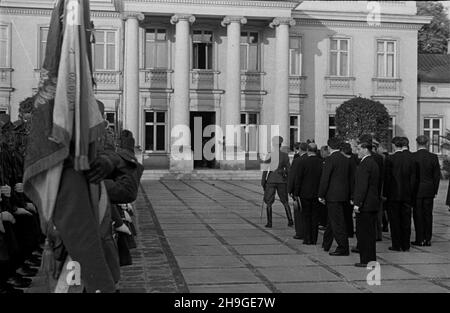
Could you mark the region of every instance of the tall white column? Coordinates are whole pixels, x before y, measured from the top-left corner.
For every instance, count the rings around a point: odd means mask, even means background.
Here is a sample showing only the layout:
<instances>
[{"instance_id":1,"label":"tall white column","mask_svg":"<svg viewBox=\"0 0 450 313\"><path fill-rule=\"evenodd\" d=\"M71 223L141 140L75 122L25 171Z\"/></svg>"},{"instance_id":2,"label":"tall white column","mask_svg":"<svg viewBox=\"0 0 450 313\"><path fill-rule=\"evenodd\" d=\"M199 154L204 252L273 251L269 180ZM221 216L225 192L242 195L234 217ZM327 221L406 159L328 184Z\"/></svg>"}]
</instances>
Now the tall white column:
<instances>
[{"instance_id":1,"label":"tall white column","mask_svg":"<svg viewBox=\"0 0 450 313\"><path fill-rule=\"evenodd\" d=\"M241 77L240 50L241 24L247 24L246 18L242 16L226 16L222 22L222 26L227 27L227 51L226 62L227 60L226 72L225 105L223 109L224 115L224 124L226 132L227 125L234 127L240 125L241 101ZM242 153L239 148L238 142L234 142L233 138L225 133L226 141L225 158L221 162L222 168L239 169L245 167L245 155L237 155ZM240 140L240 136L236 136L236 140Z\"/></svg>"},{"instance_id":2,"label":"tall white column","mask_svg":"<svg viewBox=\"0 0 450 313\"><path fill-rule=\"evenodd\" d=\"M279 135L284 138L283 147L289 147L290 136L289 135L289 27L295 25L295 20L291 18L275 18L270 25L271 28L275 28L276 34L276 47L275 66L276 70L275 87L275 94L274 98L276 102L274 103L275 107L273 124L279 126Z\"/></svg>"},{"instance_id":3,"label":"tall white column","mask_svg":"<svg viewBox=\"0 0 450 313\"><path fill-rule=\"evenodd\" d=\"M139 145L141 141L139 129L140 122L139 87L139 21L143 21L144 17L143 13L129 12L125 12L122 17L125 21L125 49L124 72L124 127L132 132L136 140L136 145Z\"/></svg>"},{"instance_id":4,"label":"tall white column","mask_svg":"<svg viewBox=\"0 0 450 313\"><path fill-rule=\"evenodd\" d=\"M170 166L172 170L192 170L193 166L193 160L191 144L191 138L189 130L190 118L190 109L189 105L190 99L189 81L190 71L190 23L195 22L195 16L186 14L177 14L171 17L171 23L176 25L175 61L174 72L174 90L173 105L171 113L172 118L171 143L171 162Z\"/></svg>"}]
</instances>

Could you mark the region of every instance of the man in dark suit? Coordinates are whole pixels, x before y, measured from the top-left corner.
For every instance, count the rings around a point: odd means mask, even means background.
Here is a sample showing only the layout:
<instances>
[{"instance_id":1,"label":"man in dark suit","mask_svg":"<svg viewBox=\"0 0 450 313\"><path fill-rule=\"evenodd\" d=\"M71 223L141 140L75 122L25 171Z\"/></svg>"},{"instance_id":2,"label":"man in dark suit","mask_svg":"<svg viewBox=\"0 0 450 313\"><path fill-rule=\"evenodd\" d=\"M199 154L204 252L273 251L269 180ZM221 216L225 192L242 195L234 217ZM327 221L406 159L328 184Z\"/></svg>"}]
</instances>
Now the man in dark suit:
<instances>
[{"instance_id":1,"label":"man in dark suit","mask_svg":"<svg viewBox=\"0 0 450 313\"><path fill-rule=\"evenodd\" d=\"M416 187L416 172L417 168L414 158L408 150L407 152L408 141L401 137L395 137L391 140L395 150L394 154L387 157L385 164L385 175L383 192L387 202L391 232L392 245L389 249L393 251L409 251L410 247L411 223L411 212L415 198L413 193Z\"/></svg>"},{"instance_id":2,"label":"man in dark suit","mask_svg":"<svg viewBox=\"0 0 450 313\"><path fill-rule=\"evenodd\" d=\"M349 201L344 207L344 215L347 235L350 239L354 237L354 232L353 211L353 207ZM341 147L341 151L350 161L350 165L353 173L355 173L359 162L358 155L353 154L353 151L350 143L344 142ZM354 175L351 179L350 183L354 185Z\"/></svg>"},{"instance_id":3,"label":"man in dark suit","mask_svg":"<svg viewBox=\"0 0 450 313\"><path fill-rule=\"evenodd\" d=\"M366 267L369 262L376 261L376 229L377 215L380 206L379 183L379 169L377 164L372 155L372 142L360 142L358 145L358 154L361 161L357 169L355 177L354 206L354 211L356 215L358 245L360 256L360 262L354 265L358 267Z\"/></svg>"},{"instance_id":4,"label":"man in dark suit","mask_svg":"<svg viewBox=\"0 0 450 313\"><path fill-rule=\"evenodd\" d=\"M313 245L317 244L320 208L320 204L318 201L318 192L322 170L323 162L317 155L318 150L316 143L310 143L307 148L308 152L305 159L299 164L298 170L295 181L294 193L294 197L299 197L300 199L302 210L301 215L304 228L304 239L303 244L309 245Z\"/></svg>"},{"instance_id":5,"label":"man in dark suit","mask_svg":"<svg viewBox=\"0 0 450 313\"><path fill-rule=\"evenodd\" d=\"M319 201L327 205L328 211L328 222L323 241L323 249L328 252L331 247L334 238L338 245L335 251L329 254L333 256L344 256L349 255L349 244L346 229L344 214L344 207L350 200L350 195L352 192L351 179L353 175L349 159L340 152L341 142L338 138L332 138L327 141L331 154L324 162L318 193Z\"/></svg>"},{"instance_id":6,"label":"man in dark suit","mask_svg":"<svg viewBox=\"0 0 450 313\"><path fill-rule=\"evenodd\" d=\"M293 146L294 150L294 154L293 158L294 160L300 157L301 156L300 153L300 144L302 143L298 142L295 142Z\"/></svg>"},{"instance_id":7,"label":"man in dark suit","mask_svg":"<svg viewBox=\"0 0 450 313\"><path fill-rule=\"evenodd\" d=\"M429 140L427 136L419 136L416 140L418 147L418 151L414 155L418 168L418 188L416 192L416 205L413 211L413 216L416 234L415 241L410 244L418 246L431 246L432 229L433 217L432 213L433 209L433 201L438 192L440 179L440 167L437 155L429 152L427 149Z\"/></svg>"},{"instance_id":8,"label":"man in dark suit","mask_svg":"<svg viewBox=\"0 0 450 313\"><path fill-rule=\"evenodd\" d=\"M264 190L264 202L266 203L267 219L267 224L264 226L271 229L272 225L272 208L275 198L275 192L277 193L285 209L289 227L293 226L292 214L289 206L287 189L288 175L290 167L290 163L288 154L280 150L283 139L281 136L272 137L272 151L268 159L263 164L264 167L262 177L261 184Z\"/></svg>"},{"instance_id":9,"label":"man in dark suit","mask_svg":"<svg viewBox=\"0 0 450 313\"><path fill-rule=\"evenodd\" d=\"M305 143L299 143L299 151L294 158L290 170L288 178L288 193L294 200L294 216L295 236L292 237L299 240L304 238L304 223L302 218L301 209L301 203L297 202L298 193L295 188L295 180L298 179L299 171L300 164L305 161L308 157L307 150L309 146Z\"/></svg>"}]
</instances>

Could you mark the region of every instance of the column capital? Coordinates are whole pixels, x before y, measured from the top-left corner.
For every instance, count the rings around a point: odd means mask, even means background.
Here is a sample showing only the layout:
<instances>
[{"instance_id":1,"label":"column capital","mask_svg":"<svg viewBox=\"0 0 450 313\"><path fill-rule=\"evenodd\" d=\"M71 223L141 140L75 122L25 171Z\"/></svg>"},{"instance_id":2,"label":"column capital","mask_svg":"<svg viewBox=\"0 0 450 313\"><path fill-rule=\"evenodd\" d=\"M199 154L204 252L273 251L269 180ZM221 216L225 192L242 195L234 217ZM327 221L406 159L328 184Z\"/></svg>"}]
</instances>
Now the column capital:
<instances>
[{"instance_id":1,"label":"column capital","mask_svg":"<svg viewBox=\"0 0 450 313\"><path fill-rule=\"evenodd\" d=\"M268 25L272 28L274 28L281 25L295 26L296 24L295 20L293 18L289 17L276 17L278 18L274 18L274 20Z\"/></svg>"},{"instance_id":2,"label":"column capital","mask_svg":"<svg viewBox=\"0 0 450 313\"><path fill-rule=\"evenodd\" d=\"M188 14L176 14L171 17L170 22L171 24L175 24L182 20L187 21L191 23L194 23L196 19L194 15Z\"/></svg>"},{"instance_id":3,"label":"column capital","mask_svg":"<svg viewBox=\"0 0 450 313\"><path fill-rule=\"evenodd\" d=\"M247 23L247 19L245 17L241 16L225 16L220 24L224 27L232 23L236 23L245 24Z\"/></svg>"},{"instance_id":4,"label":"column capital","mask_svg":"<svg viewBox=\"0 0 450 313\"><path fill-rule=\"evenodd\" d=\"M125 12L121 13L121 16L122 20L126 20L125 21L129 19L136 19L141 22L142 21L144 20L145 16L143 13L139 12L133 12L127 11L129 12Z\"/></svg>"}]
</instances>

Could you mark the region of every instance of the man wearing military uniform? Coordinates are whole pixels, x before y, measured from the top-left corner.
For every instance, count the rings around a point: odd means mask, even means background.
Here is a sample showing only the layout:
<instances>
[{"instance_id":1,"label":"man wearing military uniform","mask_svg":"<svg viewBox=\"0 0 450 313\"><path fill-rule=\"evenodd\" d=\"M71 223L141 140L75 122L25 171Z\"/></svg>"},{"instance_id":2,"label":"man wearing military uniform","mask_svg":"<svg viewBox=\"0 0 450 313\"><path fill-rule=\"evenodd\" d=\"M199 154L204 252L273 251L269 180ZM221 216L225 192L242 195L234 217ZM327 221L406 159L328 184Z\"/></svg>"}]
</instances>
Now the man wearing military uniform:
<instances>
[{"instance_id":1,"label":"man wearing military uniform","mask_svg":"<svg viewBox=\"0 0 450 313\"><path fill-rule=\"evenodd\" d=\"M264 201L266 205L267 219L267 224L264 226L271 229L272 225L272 208L275 198L275 193L277 193L284 207L288 221L288 226L292 227L294 223L293 222L292 215L288 200L288 192L287 188L288 178L288 174L290 167L289 157L288 154L280 150L283 139L280 135L272 138L272 151L267 160L263 162L264 169L262 176L261 184L264 190Z\"/></svg>"}]
</instances>

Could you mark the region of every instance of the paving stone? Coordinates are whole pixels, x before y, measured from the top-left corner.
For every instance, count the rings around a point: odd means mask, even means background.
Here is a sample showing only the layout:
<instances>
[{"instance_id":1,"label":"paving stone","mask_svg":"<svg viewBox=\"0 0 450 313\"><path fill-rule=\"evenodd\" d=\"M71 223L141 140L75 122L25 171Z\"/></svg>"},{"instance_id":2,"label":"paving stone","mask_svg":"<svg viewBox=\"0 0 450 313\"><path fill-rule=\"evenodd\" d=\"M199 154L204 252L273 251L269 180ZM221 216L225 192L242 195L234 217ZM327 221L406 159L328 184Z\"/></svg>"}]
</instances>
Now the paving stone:
<instances>
[{"instance_id":1,"label":"paving stone","mask_svg":"<svg viewBox=\"0 0 450 313\"><path fill-rule=\"evenodd\" d=\"M331 266L332 269L338 272L346 278L346 279L354 281L366 281L370 270L365 268L358 268L354 266ZM390 265L381 265L381 280L398 280L413 279L417 279L417 276L409 273L403 270Z\"/></svg>"},{"instance_id":2,"label":"paving stone","mask_svg":"<svg viewBox=\"0 0 450 313\"><path fill-rule=\"evenodd\" d=\"M188 284L220 283L233 283L246 282L250 283L253 282L260 282L258 278L249 270L245 268L236 268L232 269L186 269L182 272Z\"/></svg>"},{"instance_id":3,"label":"paving stone","mask_svg":"<svg viewBox=\"0 0 450 313\"><path fill-rule=\"evenodd\" d=\"M180 268L227 268L244 267L245 265L237 258L233 256L210 256L206 257L202 256L177 256L176 259Z\"/></svg>"},{"instance_id":4,"label":"paving stone","mask_svg":"<svg viewBox=\"0 0 450 313\"><path fill-rule=\"evenodd\" d=\"M224 256L232 254L224 247L220 245L210 246L182 246L176 245L178 246L172 246L172 250L175 256L203 256L205 257L210 256Z\"/></svg>"},{"instance_id":5,"label":"paving stone","mask_svg":"<svg viewBox=\"0 0 450 313\"><path fill-rule=\"evenodd\" d=\"M244 258L255 267L267 267L280 266L291 267L309 265L316 265L305 256L297 255L248 255Z\"/></svg>"},{"instance_id":6,"label":"paving stone","mask_svg":"<svg viewBox=\"0 0 450 313\"><path fill-rule=\"evenodd\" d=\"M339 277L323 268L318 266L291 266L287 267L269 267L261 268L258 270L272 282L308 282L331 281L343 281Z\"/></svg>"},{"instance_id":7,"label":"paving stone","mask_svg":"<svg viewBox=\"0 0 450 313\"><path fill-rule=\"evenodd\" d=\"M381 280L381 285L377 286L365 286L369 291L377 293L449 293L450 290L436 285L430 282L425 281L421 280L405 280L385 281Z\"/></svg>"},{"instance_id":8,"label":"paving stone","mask_svg":"<svg viewBox=\"0 0 450 313\"><path fill-rule=\"evenodd\" d=\"M450 278L450 264L417 264L413 265L403 265L401 266L417 273L425 277L438 278Z\"/></svg>"},{"instance_id":9,"label":"paving stone","mask_svg":"<svg viewBox=\"0 0 450 313\"><path fill-rule=\"evenodd\" d=\"M296 252L288 247L284 245L278 244L274 244L276 245L238 245L234 246L234 248L239 254L246 255L257 255L268 254L272 255L277 254L295 254Z\"/></svg>"},{"instance_id":10,"label":"paving stone","mask_svg":"<svg viewBox=\"0 0 450 313\"><path fill-rule=\"evenodd\" d=\"M247 294L256 293L272 293L265 285L261 284L223 284L221 285L202 285L190 286L189 289L191 293L243 293Z\"/></svg>"},{"instance_id":11,"label":"paving stone","mask_svg":"<svg viewBox=\"0 0 450 313\"><path fill-rule=\"evenodd\" d=\"M358 289L344 282L315 282L313 283L279 283L274 285L282 292L287 293L355 293L360 292Z\"/></svg>"}]
</instances>

